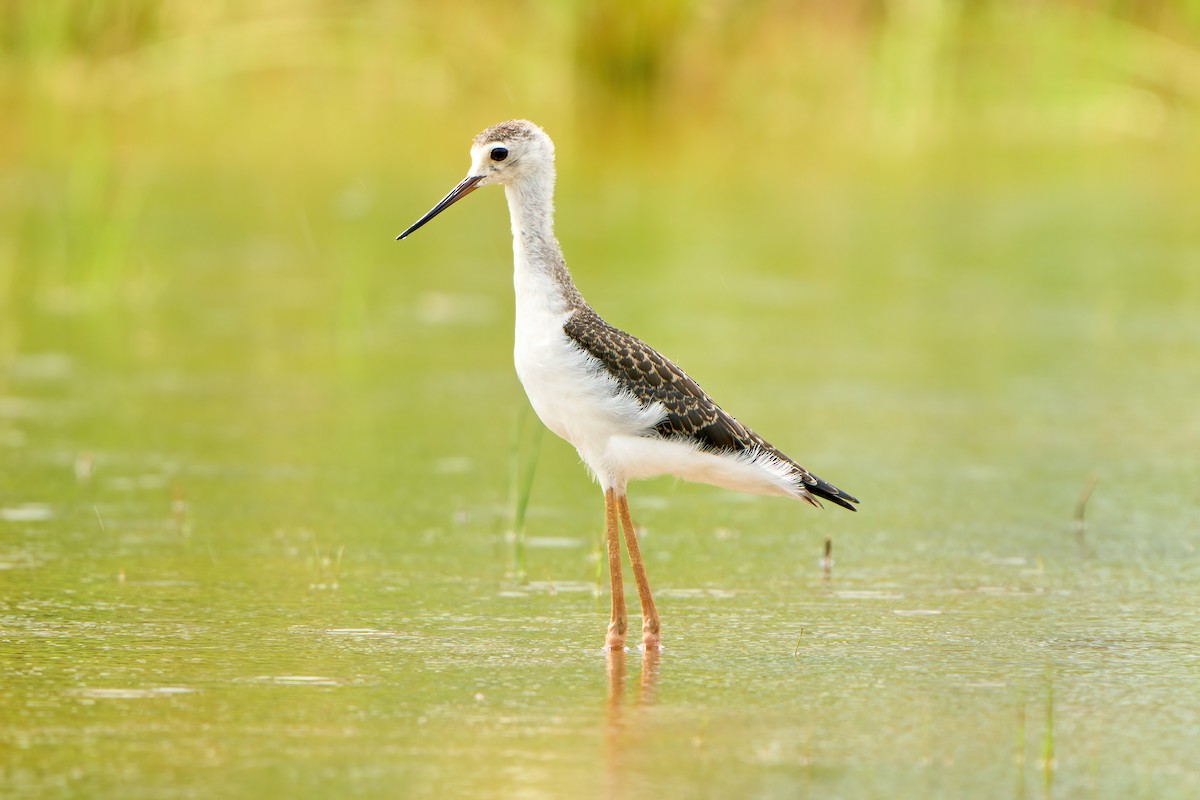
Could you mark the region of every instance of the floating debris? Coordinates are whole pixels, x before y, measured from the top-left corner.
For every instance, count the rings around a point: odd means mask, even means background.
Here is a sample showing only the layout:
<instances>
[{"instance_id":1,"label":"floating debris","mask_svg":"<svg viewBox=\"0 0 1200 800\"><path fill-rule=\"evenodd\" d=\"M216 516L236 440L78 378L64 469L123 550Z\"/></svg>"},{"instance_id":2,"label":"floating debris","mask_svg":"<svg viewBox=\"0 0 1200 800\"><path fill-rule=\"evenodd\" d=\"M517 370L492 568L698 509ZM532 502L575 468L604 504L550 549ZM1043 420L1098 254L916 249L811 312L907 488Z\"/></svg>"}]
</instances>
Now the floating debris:
<instances>
[{"instance_id":1,"label":"floating debris","mask_svg":"<svg viewBox=\"0 0 1200 800\"><path fill-rule=\"evenodd\" d=\"M339 685L336 679L324 676L284 675L286 676L258 676L254 680L281 685L335 686Z\"/></svg>"},{"instance_id":2,"label":"floating debris","mask_svg":"<svg viewBox=\"0 0 1200 800\"><path fill-rule=\"evenodd\" d=\"M1090 556L1090 548L1086 539L1086 522L1085 515L1088 502L1098 481L1098 477L1093 475L1083 489L1077 500L1074 515L1074 533L1077 543Z\"/></svg>"},{"instance_id":3,"label":"floating debris","mask_svg":"<svg viewBox=\"0 0 1200 800\"><path fill-rule=\"evenodd\" d=\"M330 635L347 636L367 638L393 638L403 635L394 631L386 631L369 628L341 628L339 629L329 629L324 631L325 634Z\"/></svg>"},{"instance_id":4,"label":"floating debris","mask_svg":"<svg viewBox=\"0 0 1200 800\"><path fill-rule=\"evenodd\" d=\"M131 688L88 688L76 689L69 692L73 696L90 699L137 699L173 696L194 693L197 689L186 687L156 687L139 689Z\"/></svg>"},{"instance_id":5,"label":"floating debris","mask_svg":"<svg viewBox=\"0 0 1200 800\"><path fill-rule=\"evenodd\" d=\"M0 508L0 520L11 522L35 522L48 520L54 517L54 512L49 505L38 503L27 503L15 506Z\"/></svg>"},{"instance_id":6,"label":"floating debris","mask_svg":"<svg viewBox=\"0 0 1200 800\"><path fill-rule=\"evenodd\" d=\"M897 600L902 599L906 596L897 592L885 590L839 590L833 592L833 596L839 599L890 600Z\"/></svg>"},{"instance_id":7,"label":"floating debris","mask_svg":"<svg viewBox=\"0 0 1200 800\"><path fill-rule=\"evenodd\" d=\"M85 485L89 484L93 475L94 459L93 453L84 451L78 454L74 463L74 472L77 483L81 485Z\"/></svg>"}]
</instances>

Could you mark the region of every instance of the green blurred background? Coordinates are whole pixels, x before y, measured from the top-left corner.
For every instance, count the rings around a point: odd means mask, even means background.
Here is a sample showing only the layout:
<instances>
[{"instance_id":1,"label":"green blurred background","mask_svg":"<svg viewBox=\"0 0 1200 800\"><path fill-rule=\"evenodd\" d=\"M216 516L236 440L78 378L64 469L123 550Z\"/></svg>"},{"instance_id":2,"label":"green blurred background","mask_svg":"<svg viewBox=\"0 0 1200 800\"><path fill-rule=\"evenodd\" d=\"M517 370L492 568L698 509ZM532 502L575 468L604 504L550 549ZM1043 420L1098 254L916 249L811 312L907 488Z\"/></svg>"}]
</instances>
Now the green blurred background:
<instances>
[{"instance_id":1,"label":"green blurred background","mask_svg":"<svg viewBox=\"0 0 1200 800\"><path fill-rule=\"evenodd\" d=\"M0 779L17 796L381 796L646 796L1190 796L1196 784L1200 458L1200 2L1188 0L499 3L35 1L0 6L0 626L6 650ZM393 239L463 176L472 135L510 116L541 123L559 148L558 232L580 288L605 317L673 356L728 408L811 469L865 501L857 516L656 481L630 490L669 646L661 663L644 661L632 713L623 671L597 654L607 616L598 540L601 502L569 446L537 437L511 366L511 247L500 191L480 192L402 244ZM826 535L836 543L832 580L814 566ZM1071 519L1092 480L1085 526Z\"/></svg>"},{"instance_id":2,"label":"green blurred background","mask_svg":"<svg viewBox=\"0 0 1200 800\"><path fill-rule=\"evenodd\" d=\"M273 258L308 279L327 281L330 314L348 334L364 323L361 313L404 255L381 241L461 171L471 134L498 119L529 116L549 130L560 144L569 225L589 236L573 248L585 257L600 239L629 239L653 222L712 247L742 247L771 228L741 230L738 217L714 239L680 212L644 206L662 181L684 182L666 194L677 205L700 192L724 214L758 215L822 182L894 183L930 171L946 179L1095 181L1095 196L1115 173L1137 172L1150 190L1186 191L1195 170L1200 72L1196 48L1200 8L1195 2L907 2L514 4L500 9L477 3L259 2L203 4L47 1L5 4L2 15L3 195L2 301L8 317L28 309L149 315L180 276L231 259L251 268ZM796 266L837 271L837 252L806 252L812 236L788 243ZM795 220L826 231L853 212L831 196L821 225ZM925 233L899 230L902 244ZM876 269L893 273L900 255Z\"/></svg>"}]
</instances>

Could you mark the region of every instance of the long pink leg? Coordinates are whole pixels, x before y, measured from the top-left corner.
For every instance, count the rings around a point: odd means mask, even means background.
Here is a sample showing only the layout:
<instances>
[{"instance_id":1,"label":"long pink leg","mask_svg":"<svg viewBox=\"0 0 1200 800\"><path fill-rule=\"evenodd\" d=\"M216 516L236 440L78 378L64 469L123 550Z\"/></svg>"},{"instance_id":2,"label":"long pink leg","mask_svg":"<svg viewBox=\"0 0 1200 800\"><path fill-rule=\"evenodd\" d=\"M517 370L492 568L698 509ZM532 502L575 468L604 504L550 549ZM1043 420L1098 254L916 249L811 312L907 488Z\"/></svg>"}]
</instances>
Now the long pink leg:
<instances>
[{"instance_id":1,"label":"long pink leg","mask_svg":"<svg viewBox=\"0 0 1200 800\"><path fill-rule=\"evenodd\" d=\"M617 498L617 502L627 550L637 586L641 606L643 627L643 644L646 649L658 648L660 644L660 623L653 599L644 564L641 557L634 527L628 507L626 496L622 494Z\"/></svg>"},{"instance_id":2,"label":"long pink leg","mask_svg":"<svg viewBox=\"0 0 1200 800\"><path fill-rule=\"evenodd\" d=\"M606 533L606 542L611 590L611 616L605 645L611 650L620 650L624 648L627 625L627 620L623 589L620 554L620 539L618 527L617 501L614 489L607 489L605 493Z\"/></svg>"}]
</instances>

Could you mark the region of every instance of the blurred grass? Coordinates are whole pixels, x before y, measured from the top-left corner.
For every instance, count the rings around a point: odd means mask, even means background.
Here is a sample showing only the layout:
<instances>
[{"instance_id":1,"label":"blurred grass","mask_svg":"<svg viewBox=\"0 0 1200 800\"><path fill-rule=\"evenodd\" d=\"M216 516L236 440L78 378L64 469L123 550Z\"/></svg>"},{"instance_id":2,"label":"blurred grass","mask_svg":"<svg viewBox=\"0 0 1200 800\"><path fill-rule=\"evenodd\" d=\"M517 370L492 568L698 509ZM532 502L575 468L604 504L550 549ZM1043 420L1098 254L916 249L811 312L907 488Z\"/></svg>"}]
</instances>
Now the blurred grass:
<instances>
[{"instance_id":1,"label":"blurred grass","mask_svg":"<svg viewBox=\"0 0 1200 800\"><path fill-rule=\"evenodd\" d=\"M628 172L691 176L690 182L734 186L767 176L790 183L849 165L885 181L894 164L936 169L949 158L965 168L1002 171L1035 151L1070 160L1081 147L1103 161L1158 157L1177 174L1195 168L1200 79L1200 2L914 2L910 0L808 3L518 4L499 11L487 4L457 0L445 3L252 2L216 5L130 0L99 2L43 0L6 4L0 14L0 97L7 111L0 135L1 305L72 309L153 304L167 277L155 240L172 224L170 247L197 253L243 236L263 235L296 260L327 261L336 248L345 272L332 310L351 329L359 323L371 272L360 229L337 225L331 217L373 219L384 202L393 228L457 173L470 134L496 119L518 115L537 119L556 136L575 181L617 186ZM196 214L188 199L205 193L229 199L230 207ZM176 210L168 224L155 209Z\"/></svg>"},{"instance_id":2,"label":"blurred grass","mask_svg":"<svg viewBox=\"0 0 1200 800\"><path fill-rule=\"evenodd\" d=\"M431 370L442 356L395 332L398 315L449 326L439 344L460 354L462 374L505 367L507 343L480 342L479 329L457 325L507 314L507 221L492 200L456 209L464 235L421 239L401 253L391 238L460 177L470 136L495 120L524 115L546 126L560 147L561 236L584 291L598 306L706 377L703 357L721 362L714 395L753 404L735 393L756 364L743 354L767 351L752 337L778 335L779 327L749 331L727 302L801 318L826 334L821 359L855 358L859 370L940 390L985 390L1012 375L1063 370L1064 356L1016 345L1003 331L1014 325L1045 325L1086 345L1071 370L1099 375L1107 347L1138 333L1155 341L1142 369L1179 370L1192 350L1170 332L1144 329L1161 311L1179 314L1200 299L1200 282L1186 209L1196 203L1200 135L1200 3L989 3L915 2L524 4L503 8L462 0L440 3L249 2L225 5L47 0L5 4L0 15L0 320L0 359L21 351L58 350L114 366L131 363L190 372L231 368L269 380L333 368L346 383L349 406L377 351L390 347L403 370ZM697 278L712 286L681 305L663 304L664 291ZM708 332L690 354L678 342L699 318ZM859 309L853 326L835 318L847 306ZM376 432L364 419L355 435L370 443ZM437 264L441 273L425 276L412 264Z\"/></svg>"}]
</instances>

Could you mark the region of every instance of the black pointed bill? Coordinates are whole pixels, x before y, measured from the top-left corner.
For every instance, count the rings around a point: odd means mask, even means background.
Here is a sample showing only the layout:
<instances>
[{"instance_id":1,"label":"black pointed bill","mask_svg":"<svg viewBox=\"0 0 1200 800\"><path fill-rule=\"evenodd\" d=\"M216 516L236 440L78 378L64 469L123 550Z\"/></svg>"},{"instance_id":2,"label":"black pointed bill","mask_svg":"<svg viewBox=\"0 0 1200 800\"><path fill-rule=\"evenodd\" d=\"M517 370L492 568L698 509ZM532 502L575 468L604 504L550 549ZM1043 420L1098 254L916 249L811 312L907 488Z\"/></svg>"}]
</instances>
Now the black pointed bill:
<instances>
[{"instance_id":1,"label":"black pointed bill","mask_svg":"<svg viewBox=\"0 0 1200 800\"><path fill-rule=\"evenodd\" d=\"M468 176L453 189L427 213L396 238L403 239L421 227L444 210L476 189L483 176Z\"/></svg>"}]
</instances>

